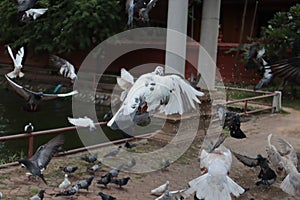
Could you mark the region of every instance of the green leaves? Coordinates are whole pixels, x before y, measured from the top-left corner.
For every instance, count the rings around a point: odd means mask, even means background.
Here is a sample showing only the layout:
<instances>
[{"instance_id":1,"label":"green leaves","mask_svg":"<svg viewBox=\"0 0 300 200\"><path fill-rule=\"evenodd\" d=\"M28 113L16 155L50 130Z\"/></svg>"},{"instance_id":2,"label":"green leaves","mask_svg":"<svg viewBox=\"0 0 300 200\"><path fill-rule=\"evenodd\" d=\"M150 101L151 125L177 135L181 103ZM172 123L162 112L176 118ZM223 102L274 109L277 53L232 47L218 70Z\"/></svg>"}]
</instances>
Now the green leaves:
<instances>
[{"instance_id":1,"label":"green leaves","mask_svg":"<svg viewBox=\"0 0 300 200\"><path fill-rule=\"evenodd\" d=\"M36 51L46 51L50 53L67 53L77 49L88 51L108 37L121 31L124 26L121 18L124 12L121 8L119 0L91 0L87 1L79 0L39 0L36 7L43 8L48 7L48 11L42 16L35 21L25 23L18 21L17 6L10 0L2 0L0 3L0 11L1 15L0 22L0 36L1 42L15 46L26 45Z\"/></svg>"},{"instance_id":2,"label":"green leaves","mask_svg":"<svg viewBox=\"0 0 300 200\"><path fill-rule=\"evenodd\" d=\"M266 54L270 60L275 60L283 58L287 55L288 51L292 50L294 52L299 51L300 43L300 3L290 8L289 12L277 12L272 19L268 22L268 26L262 28L262 36L261 40L265 41L266 45Z\"/></svg>"}]
</instances>

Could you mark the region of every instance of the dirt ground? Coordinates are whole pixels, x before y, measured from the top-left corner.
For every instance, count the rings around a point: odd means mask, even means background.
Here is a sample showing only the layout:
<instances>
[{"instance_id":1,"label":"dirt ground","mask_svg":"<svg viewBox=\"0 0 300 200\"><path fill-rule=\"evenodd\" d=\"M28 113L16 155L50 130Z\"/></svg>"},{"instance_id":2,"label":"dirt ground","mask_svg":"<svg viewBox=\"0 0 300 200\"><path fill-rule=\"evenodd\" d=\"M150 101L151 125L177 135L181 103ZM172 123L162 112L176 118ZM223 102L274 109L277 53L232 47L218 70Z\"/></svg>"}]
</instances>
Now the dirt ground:
<instances>
[{"instance_id":1,"label":"dirt ground","mask_svg":"<svg viewBox=\"0 0 300 200\"><path fill-rule=\"evenodd\" d=\"M110 194L120 200L149 200L157 198L150 194L150 190L164 183L168 180L170 181L169 190L176 190L186 188L188 182L200 175L199 162L198 156L200 144L196 141L183 157L173 163L166 171L159 170L151 173L139 174L124 172L120 172L119 177L131 176L131 179L127 185L122 188L120 188L110 183L107 188L101 186L95 183L109 168L104 166L100 171L93 174L86 171L86 164L79 160L80 155L74 155L61 158L53 158L48 168L45 173L46 178L49 183L48 187L39 180L35 181L29 181L25 174L26 170L22 169L18 166L0 170L0 190L4 195L4 199L27 199L41 189L46 189L45 199L83 199L102 199L96 194L101 191L106 194ZM239 153L254 157L259 153L266 156L265 148L267 143L267 137L270 132L289 141L295 148L300 153L300 112L292 109L285 109L291 114L265 114L251 117L249 121L242 123L242 130L248 135L246 139L239 140L232 138L228 138L225 142L226 146ZM252 198L256 200L291 200L300 199L300 197L292 197L285 193L279 188L280 180L271 186L256 186L254 182L258 181L257 176L259 172L258 168L247 168L234 158L233 159L232 167L230 173L230 177L240 185L249 190L236 199L245 200L249 200ZM89 191L81 190L75 195L71 197L54 197L54 194L59 192L58 185L63 180L64 174L57 168L64 164L75 165L79 165L79 170L73 175L69 177L73 184L78 180L83 180L91 175L95 175L95 179ZM193 199L192 197L187 199Z\"/></svg>"}]
</instances>

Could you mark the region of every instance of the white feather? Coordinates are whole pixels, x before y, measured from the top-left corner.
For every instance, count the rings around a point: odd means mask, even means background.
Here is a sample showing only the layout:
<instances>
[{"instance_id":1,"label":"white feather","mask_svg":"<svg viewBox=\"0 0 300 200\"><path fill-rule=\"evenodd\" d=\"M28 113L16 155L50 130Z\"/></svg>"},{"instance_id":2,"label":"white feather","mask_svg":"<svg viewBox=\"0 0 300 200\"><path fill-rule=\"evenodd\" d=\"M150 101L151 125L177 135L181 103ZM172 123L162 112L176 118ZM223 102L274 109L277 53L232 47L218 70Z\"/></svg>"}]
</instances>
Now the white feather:
<instances>
[{"instance_id":1,"label":"white feather","mask_svg":"<svg viewBox=\"0 0 300 200\"><path fill-rule=\"evenodd\" d=\"M21 47L18 51L16 55L16 57L14 57L13 53L10 47L11 46L7 46L8 51L11 58L13 62L14 66L14 70L11 72L7 73L7 75L9 78L13 78L20 77L20 78L24 76L24 73L21 72L23 56L24 56L24 47Z\"/></svg>"},{"instance_id":2,"label":"white feather","mask_svg":"<svg viewBox=\"0 0 300 200\"><path fill-rule=\"evenodd\" d=\"M68 178L68 176L66 173L65 176L64 180L59 186L60 189L65 189L71 185L71 183Z\"/></svg>"},{"instance_id":3,"label":"white feather","mask_svg":"<svg viewBox=\"0 0 300 200\"><path fill-rule=\"evenodd\" d=\"M26 11L25 12L26 17L30 17L30 15L33 19L34 20L35 20L42 15L49 9L47 8L40 8L38 9L30 9Z\"/></svg>"},{"instance_id":4,"label":"white feather","mask_svg":"<svg viewBox=\"0 0 300 200\"><path fill-rule=\"evenodd\" d=\"M92 131L96 129L96 128L92 119L91 119L86 116L83 118L72 118L68 117L68 121L72 124L76 126L83 127L89 127L90 131Z\"/></svg>"},{"instance_id":5,"label":"white feather","mask_svg":"<svg viewBox=\"0 0 300 200\"><path fill-rule=\"evenodd\" d=\"M160 195L164 193L168 188L169 184L169 181L166 181L165 183L161 185L156 188L151 190L150 193L150 194L155 195Z\"/></svg>"}]
</instances>

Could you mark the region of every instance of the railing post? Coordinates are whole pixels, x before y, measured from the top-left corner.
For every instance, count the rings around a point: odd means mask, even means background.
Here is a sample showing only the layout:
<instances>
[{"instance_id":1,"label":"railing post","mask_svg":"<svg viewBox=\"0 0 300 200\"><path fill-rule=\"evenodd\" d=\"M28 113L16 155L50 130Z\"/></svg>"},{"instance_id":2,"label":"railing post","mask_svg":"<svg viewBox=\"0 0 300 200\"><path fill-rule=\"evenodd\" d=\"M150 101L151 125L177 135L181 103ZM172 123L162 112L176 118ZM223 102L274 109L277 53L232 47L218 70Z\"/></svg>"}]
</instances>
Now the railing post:
<instances>
[{"instance_id":1,"label":"railing post","mask_svg":"<svg viewBox=\"0 0 300 200\"><path fill-rule=\"evenodd\" d=\"M245 99L244 112L245 116L247 113L247 105L248 101L246 100Z\"/></svg>"},{"instance_id":2,"label":"railing post","mask_svg":"<svg viewBox=\"0 0 300 200\"><path fill-rule=\"evenodd\" d=\"M281 108L281 99L282 95L281 91L275 91L275 95L273 97L272 108L273 106L272 112L279 112Z\"/></svg>"},{"instance_id":3,"label":"railing post","mask_svg":"<svg viewBox=\"0 0 300 200\"><path fill-rule=\"evenodd\" d=\"M28 158L31 158L33 154L33 148L34 138L33 134L29 133L30 134L29 139L28 154Z\"/></svg>"}]
</instances>

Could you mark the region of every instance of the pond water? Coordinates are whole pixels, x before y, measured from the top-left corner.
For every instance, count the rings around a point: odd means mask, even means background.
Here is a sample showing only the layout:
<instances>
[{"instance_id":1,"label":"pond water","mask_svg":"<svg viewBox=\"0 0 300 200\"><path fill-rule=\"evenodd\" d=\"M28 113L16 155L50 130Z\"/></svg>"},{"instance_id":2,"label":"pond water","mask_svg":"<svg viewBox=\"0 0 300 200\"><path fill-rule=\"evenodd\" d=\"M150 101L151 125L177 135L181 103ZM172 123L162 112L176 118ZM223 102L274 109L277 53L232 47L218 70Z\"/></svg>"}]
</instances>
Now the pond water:
<instances>
[{"instance_id":1,"label":"pond water","mask_svg":"<svg viewBox=\"0 0 300 200\"><path fill-rule=\"evenodd\" d=\"M37 112L26 112L23 108L26 104L25 100L20 97L11 89L0 88L0 136L13 135L23 133L24 126L30 122L34 125L35 131L39 131L57 128L73 126L68 122L67 117L72 117L72 97L62 98L41 102ZM12 155L20 154L21 151L27 157L28 145L28 138L23 139L19 139L0 143L0 160ZM79 136L76 130L63 132L66 138L64 149L67 150L82 147L83 145ZM106 127L101 127L106 136L111 140L123 138L123 135L118 131L114 131ZM52 134L48 135L38 136L34 141L34 150L40 145L45 143L56 135ZM104 106L96 105L95 108L99 122L103 119L104 114L108 112L111 108ZM91 137L92 141L93 134L87 130L87 136ZM93 142L96 144L103 142L98 140ZM83 107L84 103L82 103Z\"/></svg>"}]
</instances>

